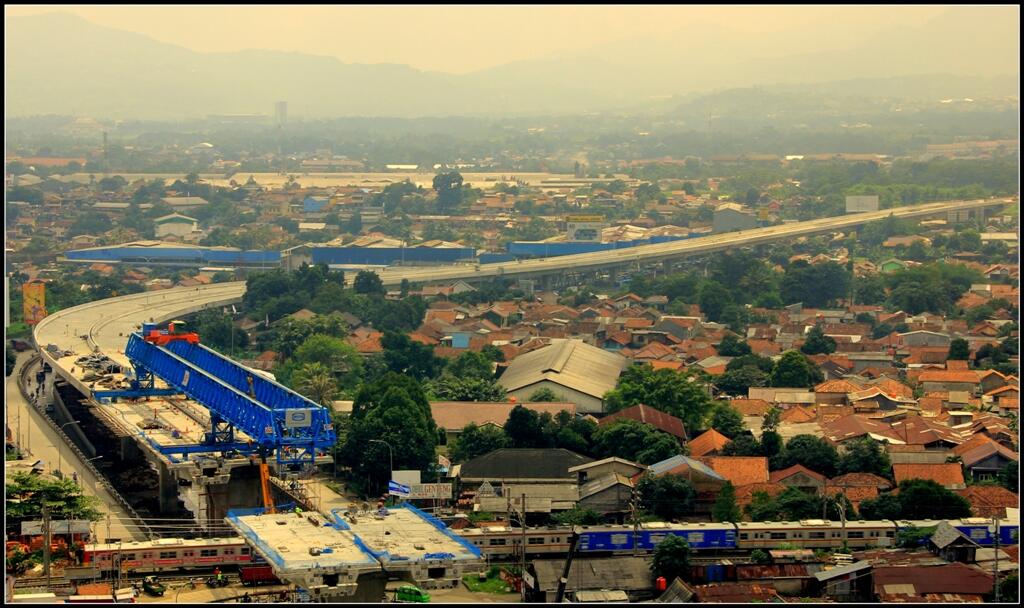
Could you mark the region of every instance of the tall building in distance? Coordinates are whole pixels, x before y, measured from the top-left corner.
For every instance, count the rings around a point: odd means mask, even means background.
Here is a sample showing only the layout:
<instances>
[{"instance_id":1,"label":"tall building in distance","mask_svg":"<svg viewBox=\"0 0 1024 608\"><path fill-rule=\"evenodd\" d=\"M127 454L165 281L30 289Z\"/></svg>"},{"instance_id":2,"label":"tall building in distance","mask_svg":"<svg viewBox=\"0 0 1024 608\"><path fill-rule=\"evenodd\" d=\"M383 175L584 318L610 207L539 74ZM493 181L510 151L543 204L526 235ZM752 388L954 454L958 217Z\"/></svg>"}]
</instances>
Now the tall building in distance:
<instances>
[{"instance_id":1,"label":"tall building in distance","mask_svg":"<svg viewBox=\"0 0 1024 608\"><path fill-rule=\"evenodd\" d=\"M287 101L279 101L275 103L275 110L274 114L276 126L281 127L285 125L287 121Z\"/></svg>"}]
</instances>

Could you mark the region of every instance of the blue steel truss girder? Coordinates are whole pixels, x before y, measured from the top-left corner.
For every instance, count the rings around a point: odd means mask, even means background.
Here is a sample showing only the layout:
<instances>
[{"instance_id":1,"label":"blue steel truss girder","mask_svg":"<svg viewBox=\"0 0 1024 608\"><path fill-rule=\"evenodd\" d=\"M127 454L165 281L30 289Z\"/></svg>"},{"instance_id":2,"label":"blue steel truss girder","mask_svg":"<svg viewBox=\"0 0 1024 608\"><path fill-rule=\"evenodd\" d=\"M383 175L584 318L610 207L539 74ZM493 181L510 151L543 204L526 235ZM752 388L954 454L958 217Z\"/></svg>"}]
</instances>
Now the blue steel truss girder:
<instances>
[{"instance_id":1,"label":"blue steel truss girder","mask_svg":"<svg viewBox=\"0 0 1024 608\"><path fill-rule=\"evenodd\" d=\"M145 341L139 333L132 333L124 352L138 371L140 377L151 374L159 377L183 394L207 407L214 422L207 451L220 451L226 449L214 441L218 440L232 442L233 438L219 421L240 429L252 438L255 445L275 450L278 463L284 464L314 463L317 450L327 449L335 443L336 437L326 409L310 402L313 418L311 426L304 428L287 428L285 422L288 408L272 409L220 379L219 374L233 368L245 369L205 348L204 353L212 353L215 358L197 356L215 369L211 370L191 362L168 349ZM263 386L260 391L274 394Z\"/></svg>"},{"instance_id":2,"label":"blue steel truss girder","mask_svg":"<svg viewBox=\"0 0 1024 608\"><path fill-rule=\"evenodd\" d=\"M218 379L159 346L146 342L138 333L132 333L124 353L134 365L154 374L189 397L209 408L213 414L219 415L250 435L256 443L269 446L278 444L273 414L269 409L235 390Z\"/></svg>"},{"instance_id":3,"label":"blue steel truss girder","mask_svg":"<svg viewBox=\"0 0 1024 608\"><path fill-rule=\"evenodd\" d=\"M334 441L324 436L328 428L333 436L332 420L327 409L295 392L244 367L201 344L194 344L184 341L171 341L166 348L191 364L211 374L240 392L275 411L291 409L307 409L312 413L309 427L288 428L289 437L310 439L314 440L327 439L330 446Z\"/></svg>"}]
</instances>

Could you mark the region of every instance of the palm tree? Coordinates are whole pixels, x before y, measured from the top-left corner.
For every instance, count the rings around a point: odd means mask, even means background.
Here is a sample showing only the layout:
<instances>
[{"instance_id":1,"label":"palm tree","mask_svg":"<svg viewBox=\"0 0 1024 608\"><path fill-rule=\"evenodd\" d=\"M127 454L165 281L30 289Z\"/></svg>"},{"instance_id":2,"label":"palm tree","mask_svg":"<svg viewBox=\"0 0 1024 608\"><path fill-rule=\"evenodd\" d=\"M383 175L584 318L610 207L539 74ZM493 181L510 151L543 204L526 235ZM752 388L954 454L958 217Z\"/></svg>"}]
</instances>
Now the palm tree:
<instances>
[{"instance_id":1,"label":"palm tree","mask_svg":"<svg viewBox=\"0 0 1024 608\"><path fill-rule=\"evenodd\" d=\"M326 366L320 363L306 363L296 371L294 377L294 385L299 392L308 398L324 406L329 406L338 390L337 385L332 375Z\"/></svg>"}]
</instances>

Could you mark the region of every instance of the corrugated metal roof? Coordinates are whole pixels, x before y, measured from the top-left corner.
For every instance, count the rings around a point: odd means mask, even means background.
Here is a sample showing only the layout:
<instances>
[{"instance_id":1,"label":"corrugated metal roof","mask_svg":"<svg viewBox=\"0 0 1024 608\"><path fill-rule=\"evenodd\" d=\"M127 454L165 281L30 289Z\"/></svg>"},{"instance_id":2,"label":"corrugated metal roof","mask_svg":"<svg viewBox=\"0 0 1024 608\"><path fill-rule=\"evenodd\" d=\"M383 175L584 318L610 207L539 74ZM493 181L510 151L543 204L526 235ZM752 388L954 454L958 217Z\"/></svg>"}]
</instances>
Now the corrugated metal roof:
<instances>
[{"instance_id":1,"label":"corrugated metal roof","mask_svg":"<svg viewBox=\"0 0 1024 608\"><path fill-rule=\"evenodd\" d=\"M629 364L628 360L616 354L607 352L577 339L552 339L549 345L515 358L498 381L509 392L548 380L599 399L607 392L615 388L618 377Z\"/></svg>"}]
</instances>

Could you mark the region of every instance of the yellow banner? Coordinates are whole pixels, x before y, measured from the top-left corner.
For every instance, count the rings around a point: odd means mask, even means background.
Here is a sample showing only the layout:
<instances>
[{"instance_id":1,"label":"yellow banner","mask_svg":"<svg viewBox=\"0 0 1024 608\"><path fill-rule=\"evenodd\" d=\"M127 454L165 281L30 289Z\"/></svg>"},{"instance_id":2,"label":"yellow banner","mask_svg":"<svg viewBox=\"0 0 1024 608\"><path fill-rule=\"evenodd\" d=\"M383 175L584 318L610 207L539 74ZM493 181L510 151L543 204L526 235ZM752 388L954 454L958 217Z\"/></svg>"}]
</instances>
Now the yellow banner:
<instances>
[{"instance_id":1,"label":"yellow banner","mask_svg":"<svg viewBox=\"0 0 1024 608\"><path fill-rule=\"evenodd\" d=\"M47 316L45 305L45 284L41 282L28 282L23 285L23 313L25 324L33 325L37 323Z\"/></svg>"},{"instance_id":2,"label":"yellow banner","mask_svg":"<svg viewBox=\"0 0 1024 608\"><path fill-rule=\"evenodd\" d=\"M572 222L585 223L592 222L597 223L605 221L604 216L600 215L569 215L565 217L565 222Z\"/></svg>"}]
</instances>

